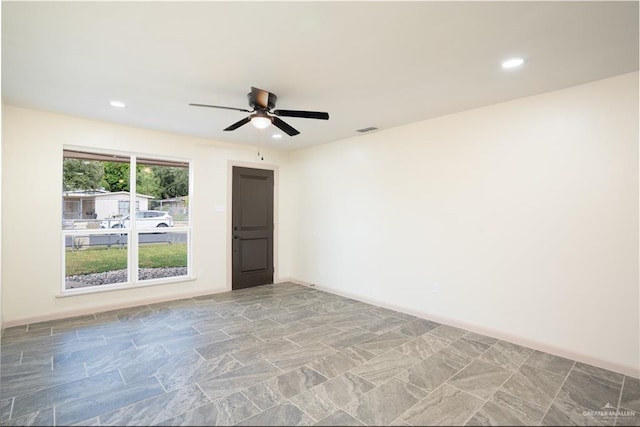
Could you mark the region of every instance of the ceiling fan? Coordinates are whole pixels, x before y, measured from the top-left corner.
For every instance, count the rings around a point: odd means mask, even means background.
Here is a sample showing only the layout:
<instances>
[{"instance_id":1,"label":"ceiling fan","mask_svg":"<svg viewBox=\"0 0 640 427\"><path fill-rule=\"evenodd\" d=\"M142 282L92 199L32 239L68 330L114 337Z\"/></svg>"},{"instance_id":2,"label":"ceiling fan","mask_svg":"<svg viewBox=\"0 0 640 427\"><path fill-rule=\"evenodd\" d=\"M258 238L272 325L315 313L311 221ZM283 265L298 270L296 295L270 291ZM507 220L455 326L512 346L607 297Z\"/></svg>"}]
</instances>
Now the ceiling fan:
<instances>
[{"instance_id":1,"label":"ceiling fan","mask_svg":"<svg viewBox=\"0 0 640 427\"><path fill-rule=\"evenodd\" d=\"M330 115L325 112L306 111L296 110L272 110L275 106L277 99L276 95L264 90L252 87L251 92L247 94L249 104L252 110L230 107L191 103L190 106L206 107L240 111L252 114L224 129L224 131L232 131L250 122L258 129L262 129L266 128L271 124L277 127L290 136L294 136L300 133L300 132L279 118L278 116L287 117L306 118L328 120Z\"/></svg>"}]
</instances>

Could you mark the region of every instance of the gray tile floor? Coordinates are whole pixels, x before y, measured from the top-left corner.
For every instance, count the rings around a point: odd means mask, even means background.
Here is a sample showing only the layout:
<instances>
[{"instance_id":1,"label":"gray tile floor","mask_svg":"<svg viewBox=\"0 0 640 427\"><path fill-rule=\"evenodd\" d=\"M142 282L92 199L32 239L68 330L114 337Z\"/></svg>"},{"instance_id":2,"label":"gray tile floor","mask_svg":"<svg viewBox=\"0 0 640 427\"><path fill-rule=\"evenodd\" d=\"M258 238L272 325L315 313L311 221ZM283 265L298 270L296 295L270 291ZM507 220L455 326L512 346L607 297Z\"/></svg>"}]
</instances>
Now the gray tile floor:
<instances>
[{"instance_id":1,"label":"gray tile floor","mask_svg":"<svg viewBox=\"0 0 640 427\"><path fill-rule=\"evenodd\" d=\"M477 334L294 284L277 284L219 294L10 328L3 331L1 353L0 425L457 425L640 425L640 380Z\"/></svg>"}]
</instances>

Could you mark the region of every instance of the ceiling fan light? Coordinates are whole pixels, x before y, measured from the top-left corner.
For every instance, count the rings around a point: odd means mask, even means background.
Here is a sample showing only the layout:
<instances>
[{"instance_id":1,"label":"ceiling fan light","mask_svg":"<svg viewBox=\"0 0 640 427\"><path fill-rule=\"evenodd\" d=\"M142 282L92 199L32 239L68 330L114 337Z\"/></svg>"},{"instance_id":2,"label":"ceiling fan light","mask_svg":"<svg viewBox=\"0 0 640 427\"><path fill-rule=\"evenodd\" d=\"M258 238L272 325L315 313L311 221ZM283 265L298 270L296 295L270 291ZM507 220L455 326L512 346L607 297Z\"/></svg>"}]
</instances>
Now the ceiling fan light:
<instances>
[{"instance_id":1,"label":"ceiling fan light","mask_svg":"<svg viewBox=\"0 0 640 427\"><path fill-rule=\"evenodd\" d=\"M268 127L271 123L271 119L267 116L263 115L254 115L251 119L251 121L252 125L258 129L264 129Z\"/></svg>"}]
</instances>

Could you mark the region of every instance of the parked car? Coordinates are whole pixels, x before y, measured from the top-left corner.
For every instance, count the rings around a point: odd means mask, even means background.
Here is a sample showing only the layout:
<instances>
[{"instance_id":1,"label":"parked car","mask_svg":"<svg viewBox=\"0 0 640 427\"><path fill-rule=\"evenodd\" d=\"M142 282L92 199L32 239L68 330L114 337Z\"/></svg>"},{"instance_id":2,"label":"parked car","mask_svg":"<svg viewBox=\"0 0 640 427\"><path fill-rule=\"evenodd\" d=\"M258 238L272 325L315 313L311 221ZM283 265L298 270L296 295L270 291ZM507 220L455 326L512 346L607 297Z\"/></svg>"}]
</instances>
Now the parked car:
<instances>
[{"instance_id":1,"label":"parked car","mask_svg":"<svg viewBox=\"0 0 640 427\"><path fill-rule=\"evenodd\" d=\"M154 228L173 227L173 217L164 211L152 210L145 210L143 211L137 211L135 214L136 227L140 229L145 228ZM121 218L101 221L101 228L126 228L130 227L130 215L126 215Z\"/></svg>"}]
</instances>

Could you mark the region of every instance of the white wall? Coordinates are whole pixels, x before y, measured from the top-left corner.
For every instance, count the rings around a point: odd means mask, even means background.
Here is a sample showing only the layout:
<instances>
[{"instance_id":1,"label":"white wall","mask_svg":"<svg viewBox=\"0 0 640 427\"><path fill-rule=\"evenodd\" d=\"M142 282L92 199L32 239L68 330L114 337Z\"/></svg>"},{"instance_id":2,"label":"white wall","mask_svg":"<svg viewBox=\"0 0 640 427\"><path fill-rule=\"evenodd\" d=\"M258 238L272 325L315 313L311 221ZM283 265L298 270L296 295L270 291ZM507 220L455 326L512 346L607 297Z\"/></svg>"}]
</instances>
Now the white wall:
<instances>
[{"instance_id":1,"label":"white wall","mask_svg":"<svg viewBox=\"0 0 640 427\"><path fill-rule=\"evenodd\" d=\"M639 376L638 173L638 73L631 74L456 114L293 152L291 159L293 246L291 269L295 279L359 298L538 348ZM432 283L440 284L440 293L432 293Z\"/></svg>"},{"instance_id":2,"label":"white wall","mask_svg":"<svg viewBox=\"0 0 640 427\"><path fill-rule=\"evenodd\" d=\"M230 212L216 212L216 206L227 205L228 161L277 165L280 173L286 163L286 155L265 151L263 163L257 159L255 148L216 143L207 140L139 129L4 105L2 137L2 218L2 320L4 326L103 310L107 308L127 306L194 295L224 291L228 289L227 244L228 239L227 216ZM62 269L61 218L62 150L64 145L79 146L191 159L193 172L193 191L190 198L190 210L192 217L193 268L198 280L166 285L60 298ZM287 254L286 222L277 225L278 253ZM276 278L291 275L279 262L276 266ZM286 194L279 199L287 203Z\"/></svg>"}]
</instances>

